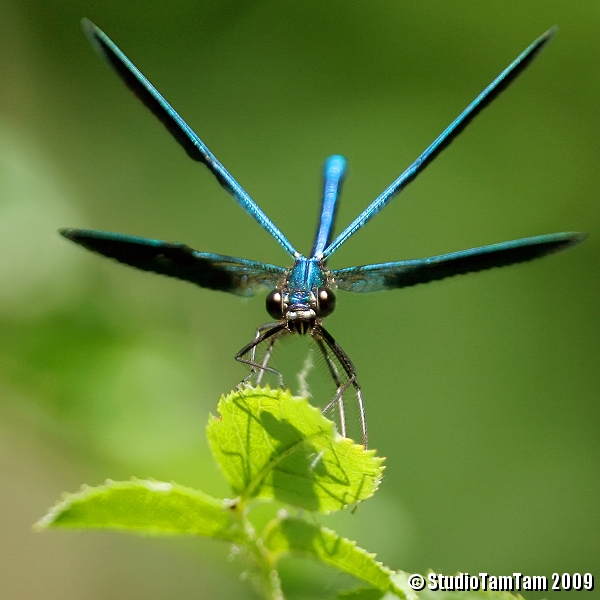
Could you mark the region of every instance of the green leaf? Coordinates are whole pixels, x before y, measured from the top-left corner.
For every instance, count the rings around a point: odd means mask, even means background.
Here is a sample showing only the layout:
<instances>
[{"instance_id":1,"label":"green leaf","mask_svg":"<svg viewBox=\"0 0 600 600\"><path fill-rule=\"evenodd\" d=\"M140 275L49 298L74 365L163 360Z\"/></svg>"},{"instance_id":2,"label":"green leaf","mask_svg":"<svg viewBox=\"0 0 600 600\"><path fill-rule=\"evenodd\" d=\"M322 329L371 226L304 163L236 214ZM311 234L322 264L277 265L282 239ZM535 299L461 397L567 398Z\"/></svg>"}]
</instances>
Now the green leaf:
<instances>
[{"instance_id":1,"label":"green leaf","mask_svg":"<svg viewBox=\"0 0 600 600\"><path fill-rule=\"evenodd\" d=\"M274 556L275 560L282 555L293 553L297 553L309 556L349 574L363 581L384 592L391 591L403 600L407 597L401 588L397 586L391 578L394 572L376 560L374 555L357 546L356 543L340 536L332 530L309 523L303 520L293 518L275 519L268 524L262 536L265 546Z\"/></svg>"},{"instance_id":2,"label":"green leaf","mask_svg":"<svg viewBox=\"0 0 600 600\"><path fill-rule=\"evenodd\" d=\"M408 579L411 574L401 571L397 571L391 577L392 581L403 591L407 600L523 600L523 598L519 593L514 595L508 592L486 591L430 591L427 586L421 591L417 592L411 589L408 583ZM357 589L339 593L336 600L393 600L399 597L397 593L371 589Z\"/></svg>"},{"instance_id":3,"label":"green leaf","mask_svg":"<svg viewBox=\"0 0 600 600\"><path fill-rule=\"evenodd\" d=\"M524 600L520 594L514 595L508 592L486 591L430 591L427 585L423 590L416 592L409 586L408 581L410 574L402 571L398 571L392 575L392 579L401 590L404 590L408 600ZM393 600L394 596L390 595L386 595L381 600ZM424 578L427 583L427 574Z\"/></svg>"},{"instance_id":4,"label":"green leaf","mask_svg":"<svg viewBox=\"0 0 600 600\"><path fill-rule=\"evenodd\" d=\"M358 588L358 589L341 592L336 596L336 600L382 600L386 595L386 593L374 588ZM391 597L396 598L396 595Z\"/></svg>"},{"instance_id":5,"label":"green leaf","mask_svg":"<svg viewBox=\"0 0 600 600\"><path fill-rule=\"evenodd\" d=\"M518 593L513 595L509 592L489 591L431 591L426 589L418 593L418 600L523 600L523 597Z\"/></svg>"},{"instance_id":6,"label":"green leaf","mask_svg":"<svg viewBox=\"0 0 600 600\"><path fill-rule=\"evenodd\" d=\"M375 456L371 451L336 433L334 425L304 398L293 397L289 391L249 387L221 398L218 407L220 417L211 416L207 429L208 440L214 455L235 493L246 499L256 498L275 499L312 511L326 512L340 509L369 497L375 492L381 479L383 459Z\"/></svg>"},{"instance_id":7,"label":"green leaf","mask_svg":"<svg viewBox=\"0 0 600 600\"><path fill-rule=\"evenodd\" d=\"M234 542L242 542L246 539L235 513L235 506L213 498L201 492L172 483L142 480L134 480L122 482L107 482L104 486L82 488L80 492L69 494L35 525L36 529L59 528L86 529L111 529L150 534L194 534Z\"/></svg>"}]
</instances>

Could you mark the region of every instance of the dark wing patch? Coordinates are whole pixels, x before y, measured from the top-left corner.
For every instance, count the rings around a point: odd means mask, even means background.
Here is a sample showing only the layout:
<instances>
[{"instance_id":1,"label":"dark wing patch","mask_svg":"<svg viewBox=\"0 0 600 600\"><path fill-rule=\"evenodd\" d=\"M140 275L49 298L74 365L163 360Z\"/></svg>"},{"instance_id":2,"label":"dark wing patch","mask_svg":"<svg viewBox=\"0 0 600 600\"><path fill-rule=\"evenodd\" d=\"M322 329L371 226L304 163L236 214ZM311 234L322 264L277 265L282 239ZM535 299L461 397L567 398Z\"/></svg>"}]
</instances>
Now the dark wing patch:
<instances>
[{"instance_id":1,"label":"dark wing patch","mask_svg":"<svg viewBox=\"0 0 600 600\"><path fill-rule=\"evenodd\" d=\"M529 261L568 248L585 240L585 234L574 232L563 232L515 240L423 259L417 259L355 267L332 271L338 287L344 290L356 292L367 292L406 287L467 273Z\"/></svg>"},{"instance_id":2,"label":"dark wing patch","mask_svg":"<svg viewBox=\"0 0 600 600\"><path fill-rule=\"evenodd\" d=\"M275 287L285 274L286 270L275 265L233 257L196 251L184 244L102 231L77 229L65 229L60 231L63 236L88 249L131 266L191 282L205 288L228 292L243 296L252 296L260 286L271 288Z\"/></svg>"}]
</instances>

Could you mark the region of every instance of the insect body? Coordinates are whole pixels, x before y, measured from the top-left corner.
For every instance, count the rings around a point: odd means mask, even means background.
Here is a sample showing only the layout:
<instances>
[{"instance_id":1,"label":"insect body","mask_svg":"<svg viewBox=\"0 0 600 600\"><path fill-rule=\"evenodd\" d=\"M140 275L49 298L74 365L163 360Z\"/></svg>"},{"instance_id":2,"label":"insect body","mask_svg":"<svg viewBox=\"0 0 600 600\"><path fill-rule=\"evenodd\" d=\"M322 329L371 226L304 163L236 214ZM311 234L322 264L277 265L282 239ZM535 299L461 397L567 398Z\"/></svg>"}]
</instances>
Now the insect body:
<instances>
[{"instance_id":1,"label":"insect body","mask_svg":"<svg viewBox=\"0 0 600 600\"><path fill-rule=\"evenodd\" d=\"M344 393L350 388L354 389L358 403L362 443L367 446L367 427L362 394L352 362L321 323L334 310L336 301L334 288L357 293L406 287L447 277L531 260L566 248L582 241L586 237L582 233L566 232L520 239L433 257L329 270L325 263L335 251L384 207L434 159L465 127L484 108L524 70L555 33L552 28L534 42L507 67L442 133L409 167L347 227L332 240L337 201L346 168L344 157L332 156L326 162L324 172L324 191L318 229L310 256L301 255L171 106L124 54L103 32L85 19L83 29L101 55L116 71L126 85L158 118L192 159L204 163L236 201L269 232L294 261L289 269L261 262L197 251L183 244L94 230L68 229L60 231L65 237L87 248L137 268L183 279L203 287L248 296L264 285L271 290L266 300L267 312L277 321L260 326L253 340L236 355L237 360L250 366L252 375L259 383L265 371L282 376L268 364L275 342L284 335L297 333L311 336L322 354L336 386L336 394L323 410L336 418L341 435L347 434ZM266 348L260 358L257 351L259 347Z\"/></svg>"}]
</instances>

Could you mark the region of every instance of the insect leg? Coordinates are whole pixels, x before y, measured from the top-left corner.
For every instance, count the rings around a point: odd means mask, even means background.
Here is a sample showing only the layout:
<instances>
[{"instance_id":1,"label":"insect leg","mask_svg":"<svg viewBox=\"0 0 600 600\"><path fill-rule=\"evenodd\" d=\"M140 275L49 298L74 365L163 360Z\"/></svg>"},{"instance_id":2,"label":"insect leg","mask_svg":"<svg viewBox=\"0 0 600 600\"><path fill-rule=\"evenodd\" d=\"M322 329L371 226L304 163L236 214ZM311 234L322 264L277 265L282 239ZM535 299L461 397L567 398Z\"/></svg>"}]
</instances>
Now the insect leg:
<instances>
[{"instance_id":1,"label":"insect leg","mask_svg":"<svg viewBox=\"0 0 600 600\"><path fill-rule=\"evenodd\" d=\"M246 382L258 372L257 383L259 383L265 371L274 374L278 379L278 384L283 388L283 381L282 374L275 369L267 365L271 355L273 346L277 338L287 331L285 323L268 323L257 328L253 341L242 348L235 356L236 360L249 366L251 370L250 375L243 380L242 383ZM256 348L262 343L268 340L269 345L261 362L256 361ZM245 357L249 352L250 358Z\"/></svg>"},{"instance_id":2,"label":"insect leg","mask_svg":"<svg viewBox=\"0 0 600 600\"><path fill-rule=\"evenodd\" d=\"M349 381L342 383L337 366L330 356L327 347L321 339L317 337L315 341L321 352L325 360L332 378L336 385L336 392L334 398L323 408L322 412L326 414L337 404L339 418L340 432L343 437L347 437L347 432L345 412L343 400L343 394L349 385Z\"/></svg>"},{"instance_id":3,"label":"insect leg","mask_svg":"<svg viewBox=\"0 0 600 600\"><path fill-rule=\"evenodd\" d=\"M366 418L361 388L357 380L355 367L347 355L330 334L321 325L316 325L313 329L312 334L314 339L323 341L338 361L348 377L348 381L342 387L338 387L338 392L336 396L341 396L350 384L353 386L356 392L360 418L362 442L366 449L368 443L368 439ZM327 358L328 365L331 358ZM333 399L337 402L337 398Z\"/></svg>"},{"instance_id":4,"label":"insect leg","mask_svg":"<svg viewBox=\"0 0 600 600\"><path fill-rule=\"evenodd\" d=\"M261 366L258 373L256 377L256 385L260 385L264 374L267 368L277 336L275 336L270 338L267 348L263 356ZM279 383L280 387L283 387L281 372L276 371L278 374ZM256 346L252 349L255 350Z\"/></svg>"},{"instance_id":5,"label":"insect leg","mask_svg":"<svg viewBox=\"0 0 600 600\"><path fill-rule=\"evenodd\" d=\"M253 342L257 342L252 347L250 351L250 361L256 362L256 350L258 346L261 342L259 341L261 337L262 333L270 329L278 324L278 322L271 322L259 326L256 330ZM263 357L263 363L261 371L261 378L265 367L270 357L270 351L272 348L274 340L272 340L269 347L267 352L265 353L266 357L266 361ZM251 377L255 370L253 368L251 374L247 377Z\"/></svg>"}]
</instances>

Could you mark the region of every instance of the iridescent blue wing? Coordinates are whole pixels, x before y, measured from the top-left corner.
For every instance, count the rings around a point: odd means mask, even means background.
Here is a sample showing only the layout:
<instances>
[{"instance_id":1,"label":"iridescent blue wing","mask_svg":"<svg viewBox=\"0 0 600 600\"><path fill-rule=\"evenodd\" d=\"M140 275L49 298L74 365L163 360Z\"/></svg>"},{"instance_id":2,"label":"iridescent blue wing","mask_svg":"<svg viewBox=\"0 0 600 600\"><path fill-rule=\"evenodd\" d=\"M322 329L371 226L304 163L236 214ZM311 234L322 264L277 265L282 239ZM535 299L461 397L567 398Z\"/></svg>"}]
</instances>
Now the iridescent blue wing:
<instances>
[{"instance_id":1,"label":"iridescent blue wing","mask_svg":"<svg viewBox=\"0 0 600 600\"><path fill-rule=\"evenodd\" d=\"M332 271L338 287L344 290L355 292L367 292L406 287L458 275L532 260L562 250L579 243L585 239L585 234L574 232L564 232L527 238L490 245L422 259L417 259L354 267Z\"/></svg>"},{"instance_id":2,"label":"iridescent blue wing","mask_svg":"<svg viewBox=\"0 0 600 600\"><path fill-rule=\"evenodd\" d=\"M285 274L286 270L274 265L227 256L196 251L184 244L102 231L79 229L66 229L59 231L62 235L88 249L131 266L191 282L205 288L228 292L243 296L252 296L261 285L272 289L277 285Z\"/></svg>"},{"instance_id":3,"label":"iridescent blue wing","mask_svg":"<svg viewBox=\"0 0 600 600\"><path fill-rule=\"evenodd\" d=\"M350 237L386 206L399 192L417 177L435 158L446 147L463 131L468 124L522 73L556 32L556 27L553 27L537 39L489 84L412 164L343 231L336 238L323 252L325 258L331 255Z\"/></svg>"},{"instance_id":4,"label":"iridescent blue wing","mask_svg":"<svg viewBox=\"0 0 600 600\"><path fill-rule=\"evenodd\" d=\"M97 51L113 68L125 84L146 107L158 118L191 158L206 165L215 176L223 188L230 193L246 212L256 219L259 224L271 234L284 249L293 257L299 254L282 233L217 159L183 119L108 36L87 19L82 20L83 29Z\"/></svg>"}]
</instances>

